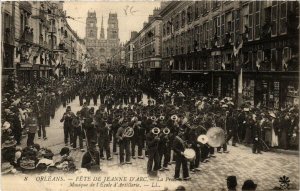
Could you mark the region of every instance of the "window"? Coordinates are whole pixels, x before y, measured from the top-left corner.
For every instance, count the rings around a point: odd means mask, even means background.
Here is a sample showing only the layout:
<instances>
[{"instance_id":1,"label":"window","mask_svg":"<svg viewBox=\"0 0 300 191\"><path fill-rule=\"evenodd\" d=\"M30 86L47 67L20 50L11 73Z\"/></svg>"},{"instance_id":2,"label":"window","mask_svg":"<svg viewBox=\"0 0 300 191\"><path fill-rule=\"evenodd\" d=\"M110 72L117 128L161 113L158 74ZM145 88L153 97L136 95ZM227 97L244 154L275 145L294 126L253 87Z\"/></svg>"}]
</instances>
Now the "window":
<instances>
[{"instance_id":1,"label":"window","mask_svg":"<svg viewBox=\"0 0 300 191\"><path fill-rule=\"evenodd\" d=\"M277 34L277 8L278 2L276 1L272 1L271 16L271 26L272 36L276 36Z\"/></svg>"},{"instance_id":2,"label":"window","mask_svg":"<svg viewBox=\"0 0 300 191\"><path fill-rule=\"evenodd\" d=\"M277 50L275 49L271 49L271 71L273 71L277 70Z\"/></svg>"},{"instance_id":3,"label":"window","mask_svg":"<svg viewBox=\"0 0 300 191\"><path fill-rule=\"evenodd\" d=\"M195 19L199 18L199 3L197 0L195 3Z\"/></svg>"},{"instance_id":4,"label":"window","mask_svg":"<svg viewBox=\"0 0 300 191\"><path fill-rule=\"evenodd\" d=\"M280 8L279 12L280 16L279 25L279 30L280 34L286 34L287 32L287 3L283 1L284 2L278 2L280 3L280 7L278 8Z\"/></svg>"},{"instance_id":5,"label":"window","mask_svg":"<svg viewBox=\"0 0 300 191\"><path fill-rule=\"evenodd\" d=\"M249 30L248 40L253 40L253 19L254 21L253 16L253 3L255 2L250 2L249 5L249 28L248 26Z\"/></svg>"},{"instance_id":6,"label":"window","mask_svg":"<svg viewBox=\"0 0 300 191\"><path fill-rule=\"evenodd\" d=\"M185 11L182 11L181 16L181 27L184 27L185 25Z\"/></svg>"},{"instance_id":7,"label":"window","mask_svg":"<svg viewBox=\"0 0 300 191\"><path fill-rule=\"evenodd\" d=\"M240 33L240 10L236 10L235 13L235 38L237 39Z\"/></svg>"},{"instance_id":8,"label":"window","mask_svg":"<svg viewBox=\"0 0 300 191\"><path fill-rule=\"evenodd\" d=\"M249 31L246 31L249 25L249 14L248 16L249 12L249 6L244 6L242 10L243 14L243 22L242 20L243 24L242 31L244 33Z\"/></svg>"},{"instance_id":9,"label":"window","mask_svg":"<svg viewBox=\"0 0 300 191\"><path fill-rule=\"evenodd\" d=\"M260 6L261 2L260 1L256 1L255 4L255 23L254 21L255 25L255 31L254 36L255 34L255 39L259 39L260 35Z\"/></svg>"},{"instance_id":10,"label":"window","mask_svg":"<svg viewBox=\"0 0 300 191\"><path fill-rule=\"evenodd\" d=\"M190 23L193 19L192 11L192 7L190 7L192 6L188 7L187 12L187 22Z\"/></svg>"},{"instance_id":11,"label":"window","mask_svg":"<svg viewBox=\"0 0 300 191\"><path fill-rule=\"evenodd\" d=\"M164 27L166 27L164 23L163 25L163 36L167 35L166 34L166 28Z\"/></svg>"},{"instance_id":12,"label":"window","mask_svg":"<svg viewBox=\"0 0 300 191\"><path fill-rule=\"evenodd\" d=\"M11 26L10 21L10 15L6 13L4 13L4 27L5 29L10 28L10 24Z\"/></svg>"},{"instance_id":13,"label":"window","mask_svg":"<svg viewBox=\"0 0 300 191\"><path fill-rule=\"evenodd\" d=\"M217 0L213 0L212 3L212 8L213 10L219 7L221 2Z\"/></svg>"},{"instance_id":14,"label":"window","mask_svg":"<svg viewBox=\"0 0 300 191\"><path fill-rule=\"evenodd\" d=\"M197 51L199 47L199 26L195 26L194 32L194 36L193 47L194 51Z\"/></svg>"},{"instance_id":15,"label":"window","mask_svg":"<svg viewBox=\"0 0 300 191\"><path fill-rule=\"evenodd\" d=\"M223 39L225 35L225 17L224 13L221 17L221 38Z\"/></svg>"}]
</instances>

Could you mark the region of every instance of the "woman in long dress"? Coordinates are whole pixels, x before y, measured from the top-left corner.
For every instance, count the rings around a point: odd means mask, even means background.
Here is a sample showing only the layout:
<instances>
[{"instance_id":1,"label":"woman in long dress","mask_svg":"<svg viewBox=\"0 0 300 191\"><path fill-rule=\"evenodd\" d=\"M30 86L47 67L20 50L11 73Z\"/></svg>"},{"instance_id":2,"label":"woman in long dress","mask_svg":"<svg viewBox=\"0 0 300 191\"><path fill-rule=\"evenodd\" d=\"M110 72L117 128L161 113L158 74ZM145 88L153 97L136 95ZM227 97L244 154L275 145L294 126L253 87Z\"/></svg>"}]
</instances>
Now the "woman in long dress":
<instances>
[{"instance_id":1,"label":"woman in long dress","mask_svg":"<svg viewBox=\"0 0 300 191\"><path fill-rule=\"evenodd\" d=\"M272 120L271 118L272 122L272 131L271 129L272 133L272 136L271 147L277 147L278 145L278 137L277 133L275 133L274 123L276 116L273 114L271 114Z\"/></svg>"}]
</instances>

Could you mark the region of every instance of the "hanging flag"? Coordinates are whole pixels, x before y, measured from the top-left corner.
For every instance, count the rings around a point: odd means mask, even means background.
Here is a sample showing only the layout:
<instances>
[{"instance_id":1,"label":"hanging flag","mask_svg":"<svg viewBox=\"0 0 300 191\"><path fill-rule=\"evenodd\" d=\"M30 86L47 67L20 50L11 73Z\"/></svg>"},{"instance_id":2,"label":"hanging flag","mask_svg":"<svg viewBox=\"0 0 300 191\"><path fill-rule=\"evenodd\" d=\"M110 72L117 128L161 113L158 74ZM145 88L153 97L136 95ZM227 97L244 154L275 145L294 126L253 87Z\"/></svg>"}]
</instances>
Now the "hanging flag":
<instances>
[{"instance_id":1,"label":"hanging flag","mask_svg":"<svg viewBox=\"0 0 300 191\"><path fill-rule=\"evenodd\" d=\"M242 48L243 44L243 39L240 44L239 44L237 48L235 47L235 43L233 47L233 51L235 58L238 54L240 49Z\"/></svg>"}]
</instances>

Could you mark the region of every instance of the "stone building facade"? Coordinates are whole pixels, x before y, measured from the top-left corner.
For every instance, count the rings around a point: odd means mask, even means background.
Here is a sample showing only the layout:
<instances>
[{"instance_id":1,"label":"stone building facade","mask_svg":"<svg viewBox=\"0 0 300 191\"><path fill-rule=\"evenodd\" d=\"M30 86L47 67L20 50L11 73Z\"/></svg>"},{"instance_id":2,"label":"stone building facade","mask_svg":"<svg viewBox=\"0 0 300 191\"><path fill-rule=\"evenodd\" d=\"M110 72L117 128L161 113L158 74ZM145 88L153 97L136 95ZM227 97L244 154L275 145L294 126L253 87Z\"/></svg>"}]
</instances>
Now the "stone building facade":
<instances>
[{"instance_id":1,"label":"stone building facade","mask_svg":"<svg viewBox=\"0 0 300 191\"><path fill-rule=\"evenodd\" d=\"M101 69L101 67L105 67L106 64L110 62L110 58L116 53L119 48L120 43L119 34L118 21L117 14L115 13L109 13L107 32L107 38L105 38L105 36L103 24L103 16L101 22L100 35L98 39L98 35L97 18L96 12L88 12L88 15L86 21L86 32L85 43L88 51L93 58L94 60L94 64L98 67L96 68Z\"/></svg>"}]
</instances>

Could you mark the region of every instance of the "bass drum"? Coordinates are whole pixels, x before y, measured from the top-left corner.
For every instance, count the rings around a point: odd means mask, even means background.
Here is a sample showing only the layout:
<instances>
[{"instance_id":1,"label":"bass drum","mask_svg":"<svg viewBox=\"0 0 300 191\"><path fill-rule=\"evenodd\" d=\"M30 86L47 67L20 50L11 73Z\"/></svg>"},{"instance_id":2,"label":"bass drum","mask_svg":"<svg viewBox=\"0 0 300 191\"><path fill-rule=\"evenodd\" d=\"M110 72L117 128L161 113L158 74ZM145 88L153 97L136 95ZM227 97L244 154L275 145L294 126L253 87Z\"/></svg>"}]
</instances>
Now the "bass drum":
<instances>
[{"instance_id":1,"label":"bass drum","mask_svg":"<svg viewBox=\"0 0 300 191\"><path fill-rule=\"evenodd\" d=\"M184 150L184 155L187 160L191 161L195 159L196 154L194 150L189 148Z\"/></svg>"}]
</instances>

